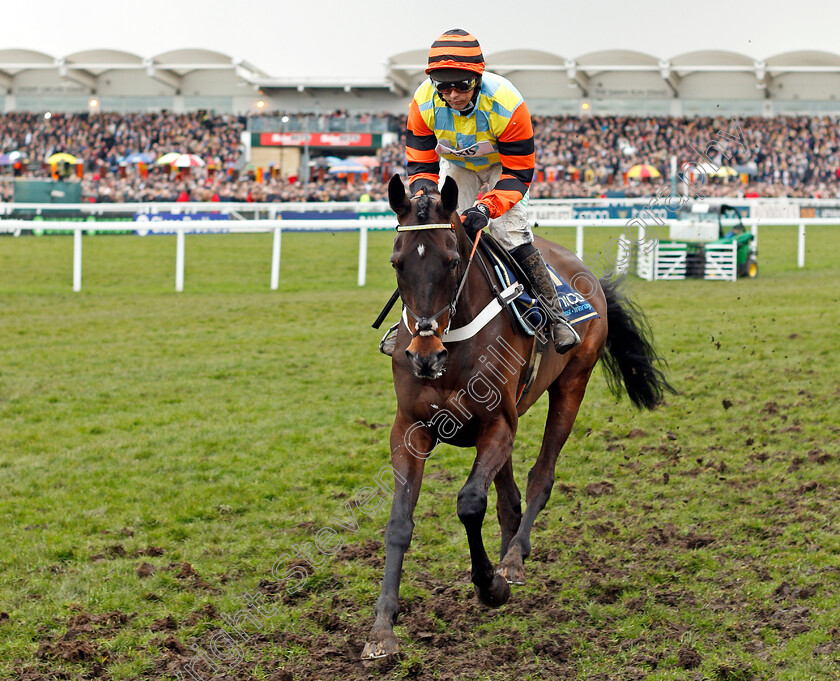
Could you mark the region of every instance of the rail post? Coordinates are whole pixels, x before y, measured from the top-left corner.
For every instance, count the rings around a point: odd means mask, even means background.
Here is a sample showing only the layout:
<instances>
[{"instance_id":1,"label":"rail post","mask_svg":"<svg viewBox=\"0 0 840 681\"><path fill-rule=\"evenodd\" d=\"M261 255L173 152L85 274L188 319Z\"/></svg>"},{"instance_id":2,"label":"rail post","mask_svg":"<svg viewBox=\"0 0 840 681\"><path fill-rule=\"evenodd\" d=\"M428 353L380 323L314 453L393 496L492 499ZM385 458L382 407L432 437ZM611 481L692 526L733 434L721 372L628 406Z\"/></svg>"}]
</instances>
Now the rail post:
<instances>
[{"instance_id":1,"label":"rail post","mask_svg":"<svg viewBox=\"0 0 840 681\"><path fill-rule=\"evenodd\" d=\"M805 264L805 230L806 232L805 224L799 224L798 235L798 252L797 263L799 268L804 268Z\"/></svg>"},{"instance_id":2,"label":"rail post","mask_svg":"<svg viewBox=\"0 0 840 681\"><path fill-rule=\"evenodd\" d=\"M73 280L73 292L80 292L82 284L82 229L75 229L74 233Z\"/></svg>"},{"instance_id":3,"label":"rail post","mask_svg":"<svg viewBox=\"0 0 840 681\"><path fill-rule=\"evenodd\" d=\"M281 251L281 228L278 226L273 229L273 239L270 286L271 290L277 290L279 287L279 278Z\"/></svg>"},{"instance_id":4,"label":"rail post","mask_svg":"<svg viewBox=\"0 0 840 681\"><path fill-rule=\"evenodd\" d=\"M176 292L183 292L184 284L184 271L185 249L185 232L184 228L178 227L176 230L176 264L175 287Z\"/></svg>"},{"instance_id":5,"label":"rail post","mask_svg":"<svg viewBox=\"0 0 840 681\"><path fill-rule=\"evenodd\" d=\"M368 237L366 225L360 225L359 250L358 273L358 277L357 282L360 287L365 285L366 279L367 246Z\"/></svg>"}]
</instances>

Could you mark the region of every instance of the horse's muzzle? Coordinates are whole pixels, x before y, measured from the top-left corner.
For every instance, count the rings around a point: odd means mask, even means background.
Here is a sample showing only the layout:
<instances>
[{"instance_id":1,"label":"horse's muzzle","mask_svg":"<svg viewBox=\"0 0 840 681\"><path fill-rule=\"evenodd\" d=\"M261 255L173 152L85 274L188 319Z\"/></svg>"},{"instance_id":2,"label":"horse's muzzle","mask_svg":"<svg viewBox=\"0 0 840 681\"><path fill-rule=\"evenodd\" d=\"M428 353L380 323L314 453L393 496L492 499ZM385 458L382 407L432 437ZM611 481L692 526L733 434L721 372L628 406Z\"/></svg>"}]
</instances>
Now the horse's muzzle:
<instances>
[{"instance_id":1,"label":"horse's muzzle","mask_svg":"<svg viewBox=\"0 0 840 681\"><path fill-rule=\"evenodd\" d=\"M415 375L419 378L435 379L440 377L445 372L448 356L448 351L443 347L439 350L435 350L430 353L411 352L408 348L405 352L408 359L413 369Z\"/></svg>"}]
</instances>

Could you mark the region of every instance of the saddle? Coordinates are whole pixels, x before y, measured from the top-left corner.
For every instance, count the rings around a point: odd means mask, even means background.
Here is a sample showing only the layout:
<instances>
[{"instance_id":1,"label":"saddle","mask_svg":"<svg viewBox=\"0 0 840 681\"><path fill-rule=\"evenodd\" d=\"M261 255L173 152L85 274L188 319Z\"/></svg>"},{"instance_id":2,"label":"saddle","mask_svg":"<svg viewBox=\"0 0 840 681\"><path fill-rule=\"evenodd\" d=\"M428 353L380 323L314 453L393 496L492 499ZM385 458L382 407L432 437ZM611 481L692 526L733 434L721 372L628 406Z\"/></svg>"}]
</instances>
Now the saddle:
<instances>
[{"instance_id":1,"label":"saddle","mask_svg":"<svg viewBox=\"0 0 840 681\"><path fill-rule=\"evenodd\" d=\"M496 239L489 234L484 234L479 245L491 266L500 285L505 288L519 282L523 284L524 290L508 308L515 331L534 336L535 329L545 329L549 323L549 316L540 308L530 282L519 265ZM546 263L566 319L572 326L599 316L592 305L563 279L550 264Z\"/></svg>"}]
</instances>

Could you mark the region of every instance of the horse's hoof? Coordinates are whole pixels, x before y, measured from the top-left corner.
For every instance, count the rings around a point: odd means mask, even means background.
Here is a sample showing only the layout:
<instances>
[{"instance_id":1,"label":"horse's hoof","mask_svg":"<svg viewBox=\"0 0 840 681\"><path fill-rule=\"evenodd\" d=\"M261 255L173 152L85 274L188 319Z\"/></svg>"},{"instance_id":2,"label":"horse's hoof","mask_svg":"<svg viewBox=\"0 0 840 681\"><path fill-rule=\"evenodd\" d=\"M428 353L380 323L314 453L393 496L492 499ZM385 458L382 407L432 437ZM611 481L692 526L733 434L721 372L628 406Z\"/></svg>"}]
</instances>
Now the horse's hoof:
<instances>
[{"instance_id":1,"label":"horse's hoof","mask_svg":"<svg viewBox=\"0 0 840 681\"><path fill-rule=\"evenodd\" d=\"M525 574L525 570L521 555L517 549L511 549L499 565L495 573L501 576L506 580L508 584L523 585L526 583Z\"/></svg>"},{"instance_id":2,"label":"horse's hoof","mask_svg":"<svg viewBox=\"0 0 840 681\"><path fill-rule=\"evenodd\" d=\"M380 639L367 642L362 652L361 659L366 660L379 659L396 654L399 650L398 642L396 636L390 632L383 632L372 635L374 637Z\"/></svg>"},{"instance_id":3,"label":"horse's hoof","mask_svg":"<svg viewBox=\"0 0 840 681\"><path fill-rule=\"evenodd\" d=\"M521 586L526 584L524 569L518 570L501 567L496 572L496 574L504 578L509 585Z\"/></svg>"},{"instance_id":4,"label":"horse's hoof","mask_svg":"<svg viewBox=\"0 0 840 681\"><path fill-rule=\"evenodd\" d=\"M502 576L495 574L492 582L489 588L485 589L480 589L477 585L475 588L478 599L483 604L489 607L496 608L505 604L509 599L511 595L510 587L507 582Z\"/></svg>"}]
</instances>

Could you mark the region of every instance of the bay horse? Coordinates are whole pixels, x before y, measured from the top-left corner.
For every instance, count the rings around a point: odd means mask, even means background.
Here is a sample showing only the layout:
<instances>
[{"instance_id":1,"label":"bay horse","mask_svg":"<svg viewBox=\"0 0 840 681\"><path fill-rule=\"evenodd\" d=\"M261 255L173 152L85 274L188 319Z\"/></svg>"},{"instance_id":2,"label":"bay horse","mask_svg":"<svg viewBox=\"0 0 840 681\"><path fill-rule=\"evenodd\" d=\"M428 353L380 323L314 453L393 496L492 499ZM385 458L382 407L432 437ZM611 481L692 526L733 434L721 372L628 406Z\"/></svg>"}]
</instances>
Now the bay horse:
<instances>
[{"instance_id":1,"label":"bay horse","mask_svg":"<svg viewBox=\"0 0 840 681\"><path fill-rule=\"evenodd\" d=\"M535 338L516 331L507 314L497 313L469 340L451 341L446 338L450 329L462 329L491 304L494 298L481 267L469 266L476 250L463 229L457 209L458 188L450 177L440 189L409 198L401 178L394 174L388 186L389 202L399 221L391 259L404 309L391 362L398 407L389 439L396 486L384 537L386 554L383 584L375 608L375 621L361 656L369 660L397 653L399 644L394 633L403 561L414 531L413 514L420 490L425 461L442 442L476 449L474 464L457 496L457 514L466 530L471 562L471 577L478 599L487 606L500 607L510 598L510 584L525 583L524 559L531 553L530 530L551 494L558 455L571 431L594 366L603 357L610 388L617 396L622 385L636 407L654 409L672 389L659 365L647 320L641 310L618 292L616 282L596 280L572 252L537 236L535 246L566 282L586 280L592 289L582 293L599 315L575 326L583 342L561 356L548 341L531 388L522 396L522 380ZM512 451L519 418L546 391L549 405L541 449L528 477L525 514L512 469ZM490 483L496 486L498 519L501 527L501 562L495 570L486 552L481 533Z\"/></svg>"}]
</instances>

